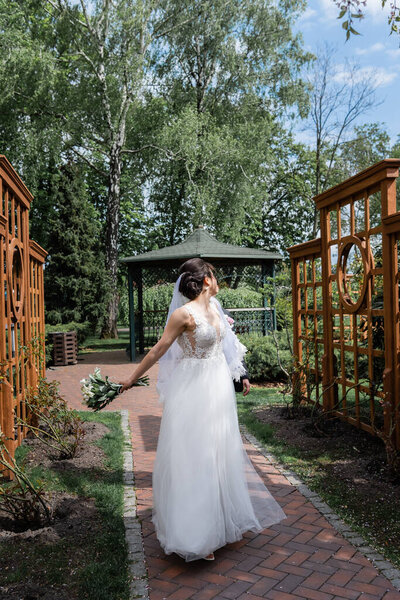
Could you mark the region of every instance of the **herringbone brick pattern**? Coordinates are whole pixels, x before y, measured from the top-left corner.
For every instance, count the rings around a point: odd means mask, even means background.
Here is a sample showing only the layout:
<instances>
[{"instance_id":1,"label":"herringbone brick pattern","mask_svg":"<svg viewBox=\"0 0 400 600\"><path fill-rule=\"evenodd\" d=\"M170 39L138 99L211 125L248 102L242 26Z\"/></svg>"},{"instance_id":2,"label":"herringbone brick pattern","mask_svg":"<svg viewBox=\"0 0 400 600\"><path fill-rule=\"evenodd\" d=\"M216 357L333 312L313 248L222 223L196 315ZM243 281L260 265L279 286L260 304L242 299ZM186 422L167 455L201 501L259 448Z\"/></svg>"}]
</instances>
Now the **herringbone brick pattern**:
<instances>
[{"instance_id":1,"label":"herringbone brick pattern","mask_svg":"<svg viewBox=\"0 0 400 600\"><path fill-rule=\"evenodd\" d=\"M196 600L258 600L262 598L272 600L400 600L400 593L372 565L362 554L340 535L316 508L248 442L244 440L245 448L268 488L283 508L288 518L258 534L246 532L242 540L216 550L214 562L200 560L187 563L175 554L166 556L158 543L151 520L152 494L152 467L155 456L162 411L155 388L157 366L150 370L151 387L145 388L133 388L114 402L110 409L129 409L139 518L141 522L150 587L150 600L185 600L189 598ZM73 408L82 409L80 397L80 380L99 366L116 381L127 378L132 367L123 351L88 355L79 364L48 371L48 378L60 380L62 392Z\"/></svg>"}]
</instances>

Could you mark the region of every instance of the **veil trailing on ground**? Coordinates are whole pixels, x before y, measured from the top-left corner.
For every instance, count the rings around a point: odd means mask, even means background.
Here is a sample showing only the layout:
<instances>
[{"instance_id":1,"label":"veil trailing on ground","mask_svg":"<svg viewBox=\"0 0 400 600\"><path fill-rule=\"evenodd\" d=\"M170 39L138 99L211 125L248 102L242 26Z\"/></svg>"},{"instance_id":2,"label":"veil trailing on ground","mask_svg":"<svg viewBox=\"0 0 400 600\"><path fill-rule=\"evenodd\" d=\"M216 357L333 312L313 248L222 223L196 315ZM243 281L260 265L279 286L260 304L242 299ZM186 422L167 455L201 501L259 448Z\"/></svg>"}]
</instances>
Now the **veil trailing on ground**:
<instances>
[{"instance_id":1,"label":"veil trailing on ground","mask_svg":"<svg viewBox=\"0 0 400 600\"><path fill-rule=\"evenodd\" d=\"M225 327L225 335L223 339L223 351L233 379L239 381L241 376L246 373L243 363L243 359L247 349L239 340L227 323L226 317L218 300L213 296L211 300L215 305L220 315L222 326ZM157 390L159 394L159 402L163 404L166 391L174 376L174 370L182 356L182 350L176 339L159 361L159 369L157 385ZM179 291L179 287L182 275L180 275L175 283L173 295L169 308L166 324L175 310L190 301Z\"/></svg>"}]
</instances>

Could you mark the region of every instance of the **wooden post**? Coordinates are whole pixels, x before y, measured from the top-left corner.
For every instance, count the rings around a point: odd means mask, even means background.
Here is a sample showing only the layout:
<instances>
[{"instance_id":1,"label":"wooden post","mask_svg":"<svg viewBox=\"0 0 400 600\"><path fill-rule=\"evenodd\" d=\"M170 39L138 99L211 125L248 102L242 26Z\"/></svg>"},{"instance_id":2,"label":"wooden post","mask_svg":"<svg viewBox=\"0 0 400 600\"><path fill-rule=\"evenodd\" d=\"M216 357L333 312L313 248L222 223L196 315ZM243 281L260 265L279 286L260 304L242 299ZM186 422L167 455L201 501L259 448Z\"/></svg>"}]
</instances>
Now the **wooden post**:
<instances>
[{"instance_id":1,"label":"wooden post","mask_svg":"<svg viewBox=\"0 0 400 600\"><path fill-rule=\"evenodd\" d=\"M133 363L136 357L136 349L135 326L134 301L133 282L133 274L130 265L128 267L128 287L129 309L129 317L130 339L130 359Z\"/></svg>"},{"instance_id":2,"label":"wooden post","mask_svg":"<svg viewBox=\"0 0 400 600\"><path fill-rule=\"evenodd\" d=\"M296 367L301 363L302 357L302 347L299 338L301 326L300 306L299 287L298 289L299 277L299 260L296 258L291 258L292 297L293 327L293 351L296 361ZM294 394L300 395L301 390L300 388L302 384L300 380L300 373L295 369L293 377L293 386Z\"/></svg>"},{"instance_id":3,"label":"wooden post","mask_svg":"<svg viewBox=\"0 0 400 600\"><path fill-rule=\"evenodd\" d=\"M397 266L397 245L394 236L387 234L383 227L382 236L383 287L384 303L384 328L385 350L385 367L383 375L383 389L385 396L383 408L385 435L391 438L396 445L396 428L392 426L396 411L396 404L399 400L395 397L395 385L394 374L396 369L398 340L398 335L396 329L396 313L398 309L396 305L396 293L395 286ZM396 212L396 179L384 179L381 184L381 195L382 219L387 216Z\"/></svg>"},{"instance_id":4,"label":"wooden post","mask_svg":"<svg viewBox=\"0 0 400 600\"><path fill-rule=\"evenodd\" d=\"M323 406L325 411L332 410L335 403L335 392L333 384L334 380L333 347L333 326L331 312L331 267L328 243L330 238L329 227L329 215L327 209L320 209L321 242L322 289L323 305L323 320L324 342L324 353L322 361Z\"/></svg>"}]
</instances>

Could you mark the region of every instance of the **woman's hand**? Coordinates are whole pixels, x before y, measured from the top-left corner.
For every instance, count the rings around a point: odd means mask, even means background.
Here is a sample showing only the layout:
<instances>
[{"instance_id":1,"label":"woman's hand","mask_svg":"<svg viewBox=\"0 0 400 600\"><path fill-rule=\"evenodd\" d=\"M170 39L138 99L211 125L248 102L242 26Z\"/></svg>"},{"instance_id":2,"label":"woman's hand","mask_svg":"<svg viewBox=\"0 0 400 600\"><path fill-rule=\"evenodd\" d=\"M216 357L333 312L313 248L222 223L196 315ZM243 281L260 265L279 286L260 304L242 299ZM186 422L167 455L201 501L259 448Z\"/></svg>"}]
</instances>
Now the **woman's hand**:
<instances>
[{"instance_id":1,"label":"woman's hand","mask_svg":"<svg viewBox=\"0 0 400 600\"><path fill-rule=\"evenodd\" d=\"M245 378L242 380L243 384L243 396L246 396L250 391L250 383L248 378Z\"/></svg>"},{"instance_id":2,"label":"woman's hand","mask_svg":"<svg viewBox=\"0 0 400 600\"><path fill-rule=\"evenodd\" d=\"M131 380L127 380L125 381L120 381L119 384L123 386L122 387L119 392L120 394L129 389L132 387L134 382Z\"/></svg>"}]
</instances>

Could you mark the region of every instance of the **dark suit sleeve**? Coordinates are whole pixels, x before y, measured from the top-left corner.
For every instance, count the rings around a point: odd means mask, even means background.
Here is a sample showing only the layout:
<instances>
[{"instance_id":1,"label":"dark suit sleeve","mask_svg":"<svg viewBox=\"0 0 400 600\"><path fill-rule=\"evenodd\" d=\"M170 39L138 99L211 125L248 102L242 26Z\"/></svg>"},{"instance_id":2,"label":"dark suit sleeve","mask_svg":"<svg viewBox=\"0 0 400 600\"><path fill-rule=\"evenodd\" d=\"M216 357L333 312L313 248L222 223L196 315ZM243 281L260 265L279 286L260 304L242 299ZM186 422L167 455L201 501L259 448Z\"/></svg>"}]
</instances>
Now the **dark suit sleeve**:
<instances>
[{"instance_id":1,"label":"dark suit sleeve","mask_svg":"<svg viewBox=\"0 0 400 600\"><path fill-rule=\"evenodd\" d=\"M247 366L245 361L243 358L242 364L245 370L246 371L244 375L242 375L240 379L241 381L244 379L249 379L249 375L247 370ZM228 316L232 318L233 318L232 315L229 310L222 307L223 312Z\"/></svg>"}]
</instances>

